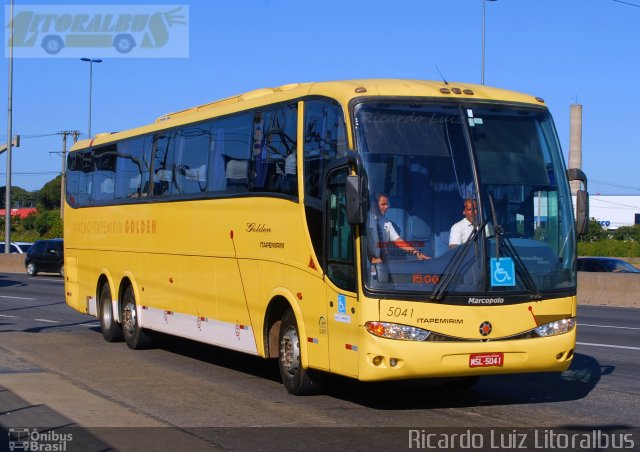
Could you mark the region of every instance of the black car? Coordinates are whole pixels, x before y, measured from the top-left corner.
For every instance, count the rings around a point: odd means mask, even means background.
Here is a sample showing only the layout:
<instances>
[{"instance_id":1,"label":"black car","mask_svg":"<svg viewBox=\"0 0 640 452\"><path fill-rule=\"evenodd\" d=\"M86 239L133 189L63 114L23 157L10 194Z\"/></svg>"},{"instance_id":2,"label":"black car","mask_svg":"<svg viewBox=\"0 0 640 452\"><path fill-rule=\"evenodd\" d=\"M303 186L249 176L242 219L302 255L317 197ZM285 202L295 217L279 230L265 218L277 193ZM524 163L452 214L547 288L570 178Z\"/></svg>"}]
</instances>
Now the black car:
<instances>
[{"instance_id":1,"label":"black car","mask_svg":"<svg viewBox=\"0 0 640 452\"><path fill-rule=\"evenodd\" d=\"M628 273L640 273L640 270L623 260L615 258L603 257L579 257L577 260L577 267L578 271L595 272L605 272Z\"/></svg>"},{"instance_id":2,"label":"black car","mask_svg":"<svg viewBox=\"0 0 640 452\"><path fill-rule=\"evenodd\" d=\"M26 255L25 260L25 264L26 270L29 275L34 276L39 272L48 272L59 273L64 277L64 264L63 239L51 239L49 240L39 240L33 243Z\"/></svg>"}]
</instances>

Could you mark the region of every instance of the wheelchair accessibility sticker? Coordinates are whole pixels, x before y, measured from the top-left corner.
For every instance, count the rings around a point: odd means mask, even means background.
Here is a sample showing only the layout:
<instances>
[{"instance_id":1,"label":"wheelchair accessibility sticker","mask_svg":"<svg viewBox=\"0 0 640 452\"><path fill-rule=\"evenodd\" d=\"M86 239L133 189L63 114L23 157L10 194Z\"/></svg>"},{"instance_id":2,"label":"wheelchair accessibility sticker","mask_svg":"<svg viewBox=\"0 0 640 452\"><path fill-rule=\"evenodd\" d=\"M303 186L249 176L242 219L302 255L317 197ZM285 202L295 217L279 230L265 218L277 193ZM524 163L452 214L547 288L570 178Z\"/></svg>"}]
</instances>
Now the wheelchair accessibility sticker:
<instances>
[{"instance_id":1,"label":"wheelchair accessibility sticker","mask_svg":"<svg viewBox=\"0 0 640 452\"><path fill-rule=\"evenodd\" d=\"M340 294L338 296L338 312L344 314L346 313L346 298L344 295Z\"/></svg>"},{"instance_id":2,"label":"wheelchair accessibility sticker","mask_svg":"<svg viewBox=\"0 0 640 452\"><path fill-rule=\"evenodd\" d=\"M491 287L510 286L515 286L515 267L512 258L491 258L490 264L491 276Z\"/></svg>"}]
</instances>

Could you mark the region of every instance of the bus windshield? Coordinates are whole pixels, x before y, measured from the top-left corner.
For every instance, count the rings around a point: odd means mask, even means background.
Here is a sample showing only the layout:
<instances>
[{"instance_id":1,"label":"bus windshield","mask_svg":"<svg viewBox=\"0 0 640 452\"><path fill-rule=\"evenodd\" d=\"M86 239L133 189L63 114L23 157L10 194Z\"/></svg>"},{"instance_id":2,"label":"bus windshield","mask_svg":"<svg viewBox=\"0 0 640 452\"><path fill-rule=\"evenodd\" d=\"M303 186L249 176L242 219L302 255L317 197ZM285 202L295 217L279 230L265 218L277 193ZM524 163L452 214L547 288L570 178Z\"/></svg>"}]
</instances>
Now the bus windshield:
<instances>
[{"instance_id":1,"label":"bus windshield","mask_svg":"<svg viewBox=\"0 0 640 452\"><path fill-rule=\"evenodd\" d=\"M367 223L363 229L363 265L365 286L369 291L413 293L429 300L446 302L483 303L487 300L505 303L541 298L541 293L566 295L575 290L576 275L573 260L575 253L575 236L569 190L559 145L551 117L546 109L482 103L444 104L394 100L362 103L355 106L356 143L364 161L371 198Z\"/></svg>"}]
</instances>

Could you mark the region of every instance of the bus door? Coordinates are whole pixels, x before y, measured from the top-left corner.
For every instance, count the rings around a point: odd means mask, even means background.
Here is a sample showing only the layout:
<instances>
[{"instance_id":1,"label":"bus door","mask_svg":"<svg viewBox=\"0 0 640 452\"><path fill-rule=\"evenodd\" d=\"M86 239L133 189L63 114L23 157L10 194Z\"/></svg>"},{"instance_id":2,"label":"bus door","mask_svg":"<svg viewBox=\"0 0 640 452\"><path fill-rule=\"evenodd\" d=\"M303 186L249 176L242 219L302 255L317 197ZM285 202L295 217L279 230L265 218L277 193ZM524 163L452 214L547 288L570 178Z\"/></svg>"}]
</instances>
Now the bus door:
<instances>
[{"instance_id":1,"label":"bus door","mask_svg":"<svg viewBox=\"0 0 640 452\"><path fill-rule=\"evenodd\" d=\"M327 181L325 216L325 260L326 299L327 305L330 366L332 372L357 377L358 369L358 311L359 307L356 292L357 283L356 272L354 230L347 220L346 209L346 179L349 172L348 167L343 167L329 173Z\"/></svg>"}]
</instances>

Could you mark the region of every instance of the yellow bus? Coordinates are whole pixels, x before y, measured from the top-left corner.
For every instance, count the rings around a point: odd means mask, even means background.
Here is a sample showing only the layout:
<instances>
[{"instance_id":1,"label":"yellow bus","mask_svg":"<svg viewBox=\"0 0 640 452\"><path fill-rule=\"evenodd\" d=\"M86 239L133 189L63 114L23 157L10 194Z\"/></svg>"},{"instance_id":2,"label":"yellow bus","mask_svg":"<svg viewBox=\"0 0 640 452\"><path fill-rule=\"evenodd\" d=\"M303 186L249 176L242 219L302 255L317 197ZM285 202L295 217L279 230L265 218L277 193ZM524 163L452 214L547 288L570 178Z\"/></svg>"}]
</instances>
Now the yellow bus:
<instances>
[{"instance_id":1,"label":"yellow bus","mask_svg":"<svg viewBox=\"0 0 640 452\"><path fill-rule=\"evenodd\" d=\"M576 233L586 225L586 179L580 170L566 171L552 119L542 98L471 84L411 80L365 79L348 81L294 84L254 91L162 116L150 125L77 142L67 156L64 225L66 303L74 309L99 317L105 341L125 340L131 350L148 347L154 330L263 357L278 359L283 383L292 395L318 392L324 375L334 373L364 381L453 376L466 383L488 374L565 370L572 361L576 334ZM584 181L577 197L577 221L574 216L568 178Z\"/></svg>"}]
</instances>

